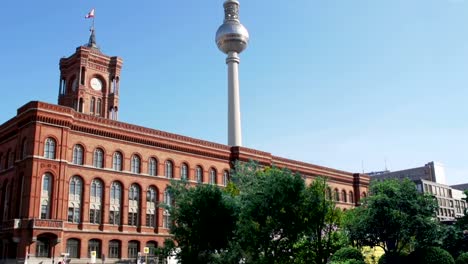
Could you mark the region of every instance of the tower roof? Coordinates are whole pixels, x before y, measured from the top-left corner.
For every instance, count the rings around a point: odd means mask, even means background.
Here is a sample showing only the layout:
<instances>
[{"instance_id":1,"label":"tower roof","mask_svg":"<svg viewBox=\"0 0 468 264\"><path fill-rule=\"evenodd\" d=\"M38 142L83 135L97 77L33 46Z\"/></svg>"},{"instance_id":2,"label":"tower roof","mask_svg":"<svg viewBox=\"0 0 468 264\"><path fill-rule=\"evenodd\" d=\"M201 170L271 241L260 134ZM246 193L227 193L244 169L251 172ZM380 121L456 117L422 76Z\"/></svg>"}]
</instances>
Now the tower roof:
<instances>
[{"instance_id":1,"label":"tower roof","mask_svg":"<svg viewBox=\"0 0 468 264\"><path fill-rule=\"evenodd\" d=\"M90 48L97 49L95 50L100 50L100 49L96 42L95 31L94 27L93 26L90 30L91 34L90 35L89 40L86 46Z\"/></svg>"}]
</instances>

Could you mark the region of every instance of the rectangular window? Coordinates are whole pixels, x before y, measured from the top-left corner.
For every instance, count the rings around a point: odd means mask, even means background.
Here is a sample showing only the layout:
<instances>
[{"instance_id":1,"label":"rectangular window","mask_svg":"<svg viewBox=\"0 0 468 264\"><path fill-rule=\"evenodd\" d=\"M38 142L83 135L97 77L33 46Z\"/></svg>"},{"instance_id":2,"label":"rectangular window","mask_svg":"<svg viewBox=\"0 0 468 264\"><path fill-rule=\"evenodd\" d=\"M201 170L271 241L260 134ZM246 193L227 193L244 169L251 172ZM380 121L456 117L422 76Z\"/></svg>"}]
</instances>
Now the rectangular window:
<instances>
[{"instance_id":1,"label":"rectangular window","mask_svg":"<svg viewBox=\"0 0 468 264\"><path fill-rule=\"evenodd\" d=\"M109 245L109 258L120 258L120 254L119 249L120 251L119 244L115 242L110 242Z\"/></svg>"},{"instance_id":2,"label":"rectangular window","mask_svg":"<svg viewBox=\"0 0 468 264\"><path fill-rule=\"evenodd\" d=\"M118 211L110 211L109 218L109 223L112 224L116 225L120 225L120 212Z\"/></svg>"},{"instance_id":3,"label":"rectangular window","mask_svg":"<svg viewBox=\"0 0 468 264\"><path fill-rule=\"evenodd\" d=\"M47 215L48 209L48 205L44 204L42 205L41 206L41 219L47 219L48 217L48 213Z\"/></svg>"},{"instance_id":4,"label":"rectangular window","mask_svg":"<svg viewBox=\"0 0 468 264\"><path fill-rule=\"evenodd\" d=\"M147 213L146 216L146 226L149 227L156 227L155 220L155 214L151 214Z\"/></svg>"},{"instance_id":5,"label":"rectangular window","mask_svg":"<svg viewBox=\"0 0 468 264\"><path fill-rule=\"evenodd\" d=\"M135 213L129 212L128 217L128 225L133 226L137 226L138 224L138 213Z\"/></svg>"},{"instance_id":6,"label":"rectangular window","mask_svg":"<svg viewBox=\"0 0 468 264\"><path fill-rule=\"evenodd\" d=\"M101 210L99 209L90 209L90 223L99 224L101 223Z\"/></svg>"}]
</instances>

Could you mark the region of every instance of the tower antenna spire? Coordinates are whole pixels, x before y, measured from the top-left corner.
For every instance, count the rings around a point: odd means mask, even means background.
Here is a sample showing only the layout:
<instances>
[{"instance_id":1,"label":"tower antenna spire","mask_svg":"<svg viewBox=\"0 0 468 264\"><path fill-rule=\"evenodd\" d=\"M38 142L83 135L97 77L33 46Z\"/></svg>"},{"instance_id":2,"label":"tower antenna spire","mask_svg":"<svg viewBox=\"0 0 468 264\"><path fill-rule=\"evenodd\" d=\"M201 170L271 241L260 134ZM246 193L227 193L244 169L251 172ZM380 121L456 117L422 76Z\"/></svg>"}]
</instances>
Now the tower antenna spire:
<instances>
[{"instance_id":1,"label":"tower antenna spire","mask_svg":"<svg viewBox=\"0 0 468 264\"><path fill-rule=\"evenodd\" d=\"M223 23L217 30L215 39L218 47L223 53L227 54L226 63L228 66L228 146L242 146L241 125L240 102L239 80L238 75L238 68L240 61L239 54L247 47L249 39L249 34L246 28L239 21L239 0L226 0L223 5L224 7L225 17Z\"/></svg>"}]
</instances>

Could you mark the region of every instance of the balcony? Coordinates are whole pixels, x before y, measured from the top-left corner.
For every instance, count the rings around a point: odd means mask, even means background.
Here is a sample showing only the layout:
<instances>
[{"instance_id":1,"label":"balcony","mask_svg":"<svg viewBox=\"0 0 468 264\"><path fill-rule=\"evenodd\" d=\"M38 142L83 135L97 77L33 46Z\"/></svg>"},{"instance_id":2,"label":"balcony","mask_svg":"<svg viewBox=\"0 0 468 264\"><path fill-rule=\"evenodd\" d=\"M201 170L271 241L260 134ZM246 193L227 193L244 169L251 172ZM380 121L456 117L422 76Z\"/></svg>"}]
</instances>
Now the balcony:
<instances>
[{"instance_id":1,"label":"balcony","mask_svg":"<svg viewBox=\"0 0 468 264\"><path fill-rule=\"evenodd\" d=\"M31 221L30 219L30 224L31 228L45 229L58 230L63 229L64 224L62 220L42 219L32 219Z\"/></svg>"}]
</instances>

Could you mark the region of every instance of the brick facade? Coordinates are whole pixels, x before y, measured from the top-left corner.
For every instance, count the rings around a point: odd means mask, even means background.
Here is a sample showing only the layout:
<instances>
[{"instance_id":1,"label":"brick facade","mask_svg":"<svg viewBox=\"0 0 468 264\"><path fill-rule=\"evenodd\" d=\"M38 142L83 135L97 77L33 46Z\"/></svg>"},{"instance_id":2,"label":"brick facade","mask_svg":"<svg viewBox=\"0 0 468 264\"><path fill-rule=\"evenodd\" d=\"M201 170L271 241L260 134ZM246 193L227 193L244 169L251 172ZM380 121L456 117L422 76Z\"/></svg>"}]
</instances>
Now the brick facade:
<instances>
[{"instance_id":1,"label":"brick facade","mask_svg":"<svg viewBox=\"0 0 468 264\"><path fill-rule=\"evenodd\" d=\"M169 232L164 223L164 210L153 205L165 201L165 190L171 179L167 175L167 161L172 165L172 178L181 179L182 167L186 165L188 180L197 185L196 168L201 166L203 173L202 183L212 183L211 174L215 175L215 184L223 186L234 161L257 160L260 164L287 168L299 173L309 182L317 176L328 176L332 195L338 194L338 205L343 208L352 208L367 191L369 180L367 176L347 172L274 156L270 153L242 147L233 147L116 121L117 115L111 115L111 110L118 111L118 83L122 61L116 57L109 57L87 47L79 47L74 55L60 61L61 76L58 105L35 101L30 102L18 109L17 115L0 126L0 241L0 260L17 259L21 261L29 253L29 263L36 262L50 263L53 258L56 262L62 253L72 251L73 262L89 262L89 250L96 250L99 259L103 253L107 258L107 262L134 257L135 252L143 252L143 246L161 246ZM102 100L101 112L91 111L91 97ZM118 223L111 223L111 206L118 201ZM101 78L102 90L90 89L90 78ZM113 182L121 186L120 198L111 198ZM75 88L69 87L84 71L86 75L82 83ZM115 152L122 155L122 170L115 168ZM157 160L156 173L150 169L149 158ZM130 212L136 212L138 219L132 224L129 218ZM76 158L78 145L82 147L82 162ZM152 203L148 191L155 190L156 201ZM98 207L99 214L91 220L91 211ZM102 166L96 159L98 151L102 151ZM147 217L152 215L157 219L148 226ZM71 187L72 179L78 179L79 185ZM131 163L134 158L140 159L139 166ZM138 196L130 192L131 187L139 191ZM90 186L99 183L99 192ZM83 103L82 107L76 104L81 98ZM54 146L47 144L54 142ZM50 156L52 150L55 155Z\"/></svg>"}]
</instances>

